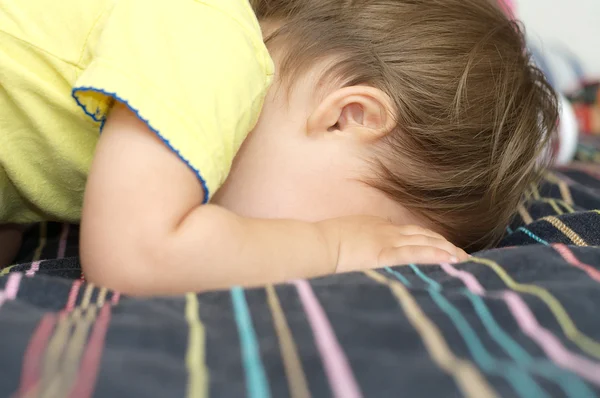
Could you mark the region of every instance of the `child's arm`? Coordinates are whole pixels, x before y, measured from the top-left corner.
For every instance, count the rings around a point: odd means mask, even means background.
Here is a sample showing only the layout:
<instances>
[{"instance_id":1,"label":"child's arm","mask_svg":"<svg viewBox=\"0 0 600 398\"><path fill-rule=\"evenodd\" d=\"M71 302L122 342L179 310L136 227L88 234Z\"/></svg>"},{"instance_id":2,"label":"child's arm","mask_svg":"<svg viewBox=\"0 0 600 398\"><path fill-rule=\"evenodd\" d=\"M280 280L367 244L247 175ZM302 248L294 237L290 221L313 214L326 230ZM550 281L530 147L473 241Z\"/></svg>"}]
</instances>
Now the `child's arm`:
<instances>
[{"instance_id":1,"label":"child's arm","mask_svg":"<svg viewBox=\"0 0 600 398\"><path fill-rule=\"evenodd\" d=\"M260 220L240 217L218 206L202 204L203 192L195 174L152 133L136 116L123 106L117 106L110 115L100 139L86 189L82 222L81 255L86 277L92 282L131 294L170 294L226 287L234 284L253 285L321 275L334 272L340 263L348 270L372 267L386 263L451 261L452 256L461 257L463 253L436 235L420 229L396 227L382 220L364 217L350 218L314 223L285 220Z\"/></svg>"}]
</instances>

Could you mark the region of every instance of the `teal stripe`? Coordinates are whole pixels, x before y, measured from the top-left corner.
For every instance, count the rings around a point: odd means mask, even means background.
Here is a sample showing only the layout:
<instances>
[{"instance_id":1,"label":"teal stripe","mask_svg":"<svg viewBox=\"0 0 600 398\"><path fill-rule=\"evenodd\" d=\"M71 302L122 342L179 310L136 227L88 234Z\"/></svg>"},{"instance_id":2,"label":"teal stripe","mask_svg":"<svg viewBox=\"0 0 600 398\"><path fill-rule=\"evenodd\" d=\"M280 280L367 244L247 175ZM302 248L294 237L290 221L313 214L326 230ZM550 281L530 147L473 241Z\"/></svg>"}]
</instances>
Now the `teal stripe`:
<instances>
[{"instance_id":1,"label":"teal stripe","mask_svg":"<svg viewBox=\"0 0 600 398\"><path fill-rule=\"evenodd\" d=\"M399 272L396 271L389 267L385 267L385 269L386 271L394 276L402 282L405 286L410 287L411 287L411 283Z\"/></svg>"},{"instance_id":2,"label":"teal stripe","mask_svg":"<svg viewBox=\"0 0 600 398\"><path fill-rule=\"evenodd\" d=\"M593 398L597 395L578 377L572 373L558 366L553 362L543 359L535 359L514 340L509 335L496 321L482 298L467 289L463 289L462 293L469 298L472 304L490 336L504 349L511 358L526 370L539 375L547 379L552 382L556 382L569 397Z\"/></svg>"},{"instance_id":3,"label":"teal stripe","mask_svg":"<svg viewBox=\"0 0 600 398\"><path fill-rule=\"evenodd\" d=\"M520 231L524 233L534 240L541 244L546 245L544 246L549 246L549 243L543 239L539 237L525 227L520 227L516 230L519 231Z\"/></svg>"},{"instance_id":4,"label":"teal stripe","mask_svg":"<svg viewBox=\"0 0 600 398\"><path fill-rule=\"evenodd\" d=\"M429 285L428 292L439 308L447 314L461 335L466 344L468 349L479 367L487 373L498 375L505 378L513 387L518 394L523 397L548 397L548 395L533 379L529 374L525 373L523 369L511 362L497 359L490 355L479 338L477 334L471 327L468 322L458 309L449 302L440 292L442 288L440 284L423 274L417 266L411 264L410 266L417 275Z\"/></svg>"},{"instance_id":5,"label":"teal stripe","mask_svg":"<svg viewBox=\"0 0 600 398\"><path fill-rule=\"evenodd\" d=\"M436 281L430 278L421 271L419 267L418 267L414 264L409 264L410 267L416 275L428 284L431 290L438 292L442 290L442 286Z\"/></svg>"},{"instance_id":6,"label":"teal stripe","mask_svg":"<svg viewBox=\"0 0 600 398\"><path fill-rule=\"evenodd\" d=\"M513 232L513 230L509 227L511 226L507 226L506 229L506 230L508 234L512 234Z\"/></svg>"},{"instance_id":7,"label":"teal stripe","mask_svg":"<svg viewBox=\"0 0 600 398\"><path fill-rule=\"evenodd\" d=\"M244 291L241 287L235 287L231 289L231 294L236 322L240 339L243 363L245 369L247 393L250 398L270 398L270 392L269 386L259 350L259 345L257 340Z\"/></svg>"}]
</instances>

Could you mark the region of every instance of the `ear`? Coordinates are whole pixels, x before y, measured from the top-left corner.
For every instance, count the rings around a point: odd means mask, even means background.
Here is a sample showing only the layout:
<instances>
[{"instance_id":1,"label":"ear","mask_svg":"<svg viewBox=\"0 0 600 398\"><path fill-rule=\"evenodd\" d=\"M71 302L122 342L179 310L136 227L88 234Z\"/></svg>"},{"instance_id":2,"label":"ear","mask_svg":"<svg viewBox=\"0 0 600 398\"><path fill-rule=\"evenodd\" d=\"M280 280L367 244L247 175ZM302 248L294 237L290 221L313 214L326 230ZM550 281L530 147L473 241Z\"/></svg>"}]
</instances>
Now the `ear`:
<instances>
[{"instance_id":1,"label":"ear","mask_svg":"<svg viewBox=\"0 0 600 398\"><path fill-rule=\"evenodd\" d=\"M381 90L367 86L351 86L336 90L325 97L309 117L307 125L307 131L309 135L324 135L334 133L340 136L363 141L371 141L376 140L388 134L396 125L393 115L393 105L391 99Z\"/></svg>"}]
</instances>

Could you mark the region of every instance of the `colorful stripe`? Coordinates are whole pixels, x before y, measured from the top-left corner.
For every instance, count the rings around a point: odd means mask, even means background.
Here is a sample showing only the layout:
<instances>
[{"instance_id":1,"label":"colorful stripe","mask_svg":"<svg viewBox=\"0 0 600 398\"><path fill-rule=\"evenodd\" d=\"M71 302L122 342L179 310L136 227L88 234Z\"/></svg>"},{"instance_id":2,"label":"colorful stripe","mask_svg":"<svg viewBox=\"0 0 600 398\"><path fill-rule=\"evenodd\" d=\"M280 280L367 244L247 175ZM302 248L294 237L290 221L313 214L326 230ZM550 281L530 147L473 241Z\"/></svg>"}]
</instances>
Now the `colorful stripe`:
<instances>
[{"instance_id":1,"label":"colorful stripe","mask_svg":"<svg viewBox=\"0 0 600 398\"><path fill-rule=\"evenodd\" d=\"M468 290L460 291L469 299L489 334L513 359L514 363L494 359L486 350L475 332L456 308L440 294L443 289L440 284L422 273L416 266L411 266L417 275L428 284L438 298L432 295L435 302L442 301L442 308L451 319L457 319L455 325L475 358L476 352L482 362L477 361L480 367L500 373L510 382L523 397L537 396L548 396L529 374L523 372L523 370L542 376L552 382L557 382L568 396L585 397L594 397L595 395L581 380L552 363L546 360L537 360L533 358L515 341L505 332L495 320L482 299ZM450 311L443 309L452 307ZM503 368L509 368L502 372Z\"/></svg>"},{"instance_id":2,"label":"colorful stripe","mask_svg":"<svg viewBox=\"0 0 600 398\"><path fill-rule=\"evenodd\" d=\"M567 396L585 398L591 398L596 396L592 390L578 377L552 362L545 359L534 358L528 353L504 330L501 327L494 318L482 298L466 289L462 292L471 302L488 333L505 351L518 364L532 373L537 374L547 379L552 382L556 382L563 390Z\"/></svg>"},{"instance_id":3,"label":"colorful stripe","mask_svg":"<svg viewBox=\"0 0 600 398\"><path fill-rule=\"evenodd\" d=\"M22 279L22 273L13 273L8 279L5 286L5 294L7 299L12 300L16 299L20 286Z\"/></svg>"},{"instance_id":4,"label":"colorful stripe","mask_svg":"<svg viewBox=\"0 0 600 398\"><path fill-rule=\"evenodd\" d=\"M34 253L33 260L33 262L39 261L41 258L44 249L47 243L47 223L42 221L39 225L39 240L38 245Z\"/></svg>"},{"instance_id":5,"label":"colorful stripe","mask_svg":"<svg viewBox=\"0 0 600 398\"><path fill-rule=\"evenodd\" d=\"M518 207L518 212L525 223L527 225L531 224L534 220L533 219L523 204L519 204Z\"/></svg>"},{"instance_id":6,"label":"colorful stripe","mask_svg":"<svg viewBox=\"0 0 600 398\"><path fill-rule=\"evenodd\" d=\"M548 199L546 198L542 200L545 201L543 202L550 204L553 209L558 216L559 214L559 216L564 214L564 212L558 205L555 199Z\"/></svg>"},{"instance_id":7,"label":"colorful stripe","mask_svg":"<svg viewBox=\"0 0 600 398\"><path fill-rule=\"evenodd\" d=\"M525 227L520 227L516 230L519 231L521 231L534 240L539 243L547 246L550 244L549 243L536 235Z\"/></svg>"},{"instance_id":8,"label":"colorful stripe","mask_svg":"<svg viewBox=\"0 0 600 398\"><path fill-rule=\"evenodd\" d=\"M41 261L34 261L26 272L26 276L28 277L32 277L38 272L40 267Z\"/></svg>"},{"instance_id":9,"label":"colorful stripe","mask_svg":"<svg viewBox=\"0 0 600 398\"><path fill-rule=\"evenodd\" d=\"M428 284L428 292L433 300L438 306L450 319L458 331L477 365L488 374L498 375L504 378L521 397L548 397L547 392L542 389L533 379L529 374L523 372L523 369L511 362L497 359L488 352L475 331L465 318L455 306L441 294L442 289L441 285L427 276L415 265L409 265L421 280Z\"/></svg>"},{"instance_id":10,"label":"colorful stripe","mask_svg":"<svg viewBox=\"0 0 600 398\"><path fill-rule=\"evenodd\" d=\"M465 271L459 270L448 264L442 264L442 269L450 275L461 280L470 291L477 295L495 299L499 299L504 301L524 334L528 336L539 345L549 358L563 368L570 370L596 385L600 385L600 364L592 361L587 358L571 352L563 346L559 339L555 336L547 329L540 325L532 312L524 301L515 293L511 291L505 290L494 295L489 295L478 281L473 274Z\"/></svg>"},{"instance_id":11,"label":"colorful stripe","mask_svg":"<svg viewBox=\"0 0 600 398\"><path fill-rule=\"evenodd\" d=\"M68 223L64 223L62 226L60 238L58 248L57 255L57 259L62 259L65 257L70 226Z\"/></svg>"},{"instance_id":12,"label":"colorful stripe","mask_svg":"<svg viewBox=\"0 0 600 398\"><path fill-rule=\"evenodd\" d=\"M0 277L1 277L5 276L9 274L13 268L17 266L17 264L15 264L4 268L0 270Z\"/></svg>"},{"instance_id":13,"label":"colorful stripe","mask_svg":"<svg viewBox=\"0 0 600 398\"><path fill-rule=\"evenodd\" d=\"M307 381L298 352L298 350L288 324L276 291L272 285L265 287L267 299L272 316L278 340L282 358L287 378L289 391L292 398L307 398L311 397Z\"/></svg>"},{"instance_id":14,"label":"colorful stripe","mask_svg":"<svg viewBox=\"0 0 600 398\"><path fill-rule=\"evenodd\" d=\"M582 238L574 231L557 218L553 216L548 216L550 217L545 217L540 219L549 223L557 229L573 242L576 246L588 246L584 239Z\"/></svg>"},{"instance_id":15,"label":"colorful stripe","mask_svg":"<svg viewBox=\"0 0 600 398\"><path fill-rule=\"evenodd\" d=\"M590 277L600 283L600 271L593 267L578 260L573 253L567 246L561 244L551 245L563 258L566 262L586 272Z\"/></svg>"},{"instance_id":16,"label":"colorful stripe","mask_svg":"<svg viewBox=\"0 0 600 398\"><path fill-rule=\"evenodd\" d=\"M74 330L71 336L68 340L68 345L65 350L65 354L63 358L61 366L58 370L59 374L56 379L60 380L58 383L60 392L56 396L64 397L68 396L77 379L79 366L82 358L86 350L86 344L92 327L95 323L100 308L104 306L107 293L106 288L101 288L96 299L96 304L88 307L87 311L77 312L73 314L74 318Z\"/></svg>"},{"instance_id":17,"label":"colorful stripe","mask_svg":"<svg viewBox=\"0 0 600 398\"><path fill-rule=\"evenodd\" d=\"M59 315L53 314L46 314L41 320L31 338L25 353L22 369L18 396L34 395L39 386L38 384L41 376L42 358L53 332L60 317L64 317L66 313L72 311L81 286L81 281L74 281L70 290L65 308Z\"/></svg>"},{"instance_id":18,"label":"colorful stripe","mask_svg":"<svg viewBox=\"0 0 600 398\"><path fill-rule=\"evenodd\" d=\"M231 294L235 316L239 334L246 377L247 392L249 397L256 398L270 397L270 389L260 354L258 342L243 289L239 287L235 287L231 289Z\"/></svg>"},{"instance_id":19,"label":"colorful stripe","mask_svg":"<svg viewBox=\"0 0 600 398\"><path fill-rule=\"evenodd\" d=\"M533 183L530 185L531 189L532 197L536 200L540 200L541 198L537 184Z\"/></svg>"},{"instance_id":20,"label":"colorful stripe","mask_svg":"<svg viewBox=\"0 0 600 398\"><path fill-rule=\"evenodd\" d=\"M22 273L12 273L8 278L5 285L4 289L0 293L0 309L6 301L11 301L16 299L22 278Z\"/></svg>"},{"instance_id":21,"label":"colorful stripe","mask_svg":"<svg viewBox=\"0 0 600 398\"><path fill-rule=\"evenodd\" d=\"M567 201L563 200L554 199L556 203L560 204L569 214L575 213L575 210Z\"/></svg>"},{"instance_id":22,"label":"colorful stripe","mask_svg":"<svg viewBox=\"0 0 600 398\"><path fill-rule=\"evenodd\" d=\"M188 346L185 359L188 375L188 383L186 396L189 398L200 398L208 396L208 369L206 365L205 352L205 330L199 316L199 302L196 294L188 293L186 296L186 302L185 315L189 330L188 337Z\"/></svg>"},{"instance_id":23,"label":"colorful stripe","mask_svg":"<svg viewBox=\"0 0 600 398\"><path fill-rule=\"evenodd\" d=\"M74 310L75 306L79 293L80 288L82 285L82 281L78 280L73 282L71 289L68 296L67 301L65 308L62 312L71 312Z\"/></svg>"},{"instance_id":24,"label":"colorful stripe","mask_svg":"<svg viewBox=\"0 0 600 398\"><path fill-rule=\"evenodd\" d=\"M412 285L401 273L395 270L390 267L385 267L384 269L389 273L395 277L397 279L401 281L401 283L410 288Z\"/></svg>"},{"instance_id":25,"label":"colorful stripe","mask_svg":"<svg viewBox=\"0 0 600 398\"><path fill-rule=\"evenodd\" d=\"M362 397L362 394L351 368L348 360L322 307L309 283L304 280L299 280L293 282L297 290L316 342L317 347L321 356L327 377L334 397L341 398L355 398Z\"/></svg>"},{"instance_id":26,"label":"colorful stripe","mask_svg":"<svg viewBox=\"0 0 600 398\"><path fill-rule=\"evenodd\" d=\"M557 299L545 289L535 285L523 284L517 282L509 276L507 272L494 261L487 259L472 257L470 261L484 265L492 269L505 283L512 290L533 295L538 297L546 304L557 320L566 336L570 340L585 352L597 358L600 358L600 344L580 331L569 316L567 312Z\"/></svg>"},{"instance_id":27,"label":"colorful stripe","mask_svg":"<svg viewBox=\"0 0 600 398\"><path fill-rule=\"evenodd\" d=\"M69 394L69 398L86 398L92 396L97 379L101 358L105 343L106 335L111 318L111 307L118 304L119 298L119 294L113 294L113 298L111 305L101 304L99 299L97 304L101 307L100 314L95 324L90 336L89 342L82 358L79 372L77 378L76 383Z\"/></svg>"},{"instance_id":28,"label":"colorful stripe","mask_svg":"<svg viewBox=\"0 0 600 398\"><path fill-rule=\"evenodd\" d=\"M20 397L33 396L37 396L38 382L41 372L41 365L40 361L57 322L58 316L54 312L43 316L32 336L24 355L21 376L20 385L16 396Z\"/></svg>"},{"instance_id":29,"label":"colorful stripe","mask_svg":"<svg viewBox=\"0 0 600 398\"><path fill-rule=\"evenodd\" d=\"M403 309L411 324L419 334L431 358L440 368L453 377L465 397L479 398L496 397L495 392L475 366L470 362L457 357L453 354L439 329L424 313L406 287L400 283L389 279L374 271L364 271L366 275L377 282L388 287L394 295Z\"/></svg>"},{"instance_id":30,"label":"colorful stripe","mask_svg":"<svg viewBox=\"0 0 600 398\"><path fill-rule=\"evenodd\" d=\"M41 397L66 396L70 385L65 385L76 373L73 368L82 351L90 326L96 315L95 307L90 311L88 311L94 289L93 285L88 284L85 289L81 304L70 313L61 315L54 334L49 342L43 364L41 380Z\"/></svg>"},{"instance_id":31,"label":"colorful stripe","mask_svg":"<svg viewBox=\"0 0 600 398\"><path fill-rule=\"evenodd\" d=\"M571 206L575 203L572 197L570 189L565 181L563 181L559 180L558 183L559 189L561 193L561 196L566 203ZM571 208L571 212L572 214L575 210Z\"/></svg>"}]
</instances>

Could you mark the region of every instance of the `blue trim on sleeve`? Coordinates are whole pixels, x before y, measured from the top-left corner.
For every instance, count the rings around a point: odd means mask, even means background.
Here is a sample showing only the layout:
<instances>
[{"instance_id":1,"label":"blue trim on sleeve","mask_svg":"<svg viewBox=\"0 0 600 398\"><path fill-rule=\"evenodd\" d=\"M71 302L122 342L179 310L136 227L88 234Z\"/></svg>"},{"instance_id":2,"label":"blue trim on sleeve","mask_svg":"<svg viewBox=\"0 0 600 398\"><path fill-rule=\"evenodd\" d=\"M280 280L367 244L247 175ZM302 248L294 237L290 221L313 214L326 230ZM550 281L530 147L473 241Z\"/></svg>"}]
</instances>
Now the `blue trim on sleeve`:
<instances>
[{"instance_id":1,"label":"blue trim on sleeve","mask_svg":"<svg viewBox=\"0 0 600 398\"><path fill-rule=\"evenodd\" d=\"M72 90L72 96L75 100L78 106L82 109L84 113L95 121L101 123L100 128L101 133L103 129L106 121L106 115L103 115L98 111L91 113L87 108L77 97L77 93L87 91L99 93L112 98L122 103L140 119L152 132L156 134L159 139L172 151L194 172L201 183L204 190L203 204L208 203L210 196L208 187L206 182L199 170L192 166L190 162L171 144L169 140L162 136L162 134L150 124L149 120L143 118L137 109L132 106L128 101L122 98L115 93L92 87L80 87Z\"/></svg>"},{"instance_id":2,"label":"blue trim on sleeve","mask_svg":"<svg viewBox=\"0 0 600 398\"><path fill-rule=\"evenodd\" d=\"M90 113L86 107L80 102L76 95L76 91L80 91L74 89L72 92L72 96L76 102L78 106L82 109L84 113L95 121L100 123L104 122L105 118L106 117L100 117L100 112L98 111L94 114Z\"/></svg>"}]
</instances>

